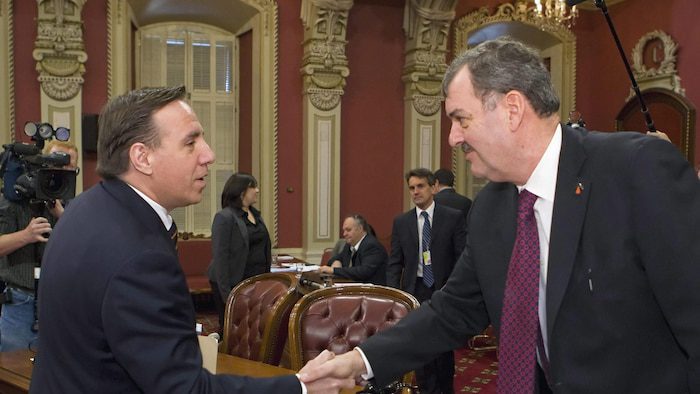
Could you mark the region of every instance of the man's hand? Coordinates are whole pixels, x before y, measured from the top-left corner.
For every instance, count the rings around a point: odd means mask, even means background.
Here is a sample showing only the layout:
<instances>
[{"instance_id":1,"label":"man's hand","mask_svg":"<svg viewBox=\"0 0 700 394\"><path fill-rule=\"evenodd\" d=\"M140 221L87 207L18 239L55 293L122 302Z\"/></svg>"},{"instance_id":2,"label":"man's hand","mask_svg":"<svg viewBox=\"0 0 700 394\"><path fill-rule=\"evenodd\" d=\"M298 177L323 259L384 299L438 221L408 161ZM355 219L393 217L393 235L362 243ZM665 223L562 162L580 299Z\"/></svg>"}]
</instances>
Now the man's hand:
<instances>
[{"instance_id":1,"label":"man's hand","mask_svg":"<svg viewBox=\"0 0 700 394\"><path fill-rule=\"evenodd\" d=\"M24 230L24 236L25 244L28 244L36 242L47 242L49 238L46 238L44 234L51 233L52 230L51 225L46 218L42 217L34 217L30 222Z\"/></svg>"},{"instance_id":2,"label":"man's hand","mask_svg":"<svg viewBox=\"0 0 700 394\"><path fill-rule=\"evenodd\" d=\"M62 200L56 199L52 207L48 207L50 212L53 217L57 219L60 218L64 211L64 208L61 201Z\"/></svg>"},{"instance_id":3,"label":"man's hand","mask_svg":"<svg viewBox=\"0 0 700 394\"><path fill-rule=\"evenodd\" d=\"M364 362L359 352L355 350L346 353L339 356L334 356L332 352L324 350L320 355L306 364L299 372L300 379L306 386L310 393L321 392L336 392L341 388L350 388L354 387L356 378L358 382L361 374L366 373Z\"/></svg>"},{"instance_id":4,"label":"man's hand","mask_svg":"<svg viewBox=\"0 0 700 394\"><path fill-rule=\"evenodd\" d=\"M328 266L320 266L319 268L319 272L322 273L329 274L333 274L334 270L332 267Z\"/></svg>"}]
</instances>

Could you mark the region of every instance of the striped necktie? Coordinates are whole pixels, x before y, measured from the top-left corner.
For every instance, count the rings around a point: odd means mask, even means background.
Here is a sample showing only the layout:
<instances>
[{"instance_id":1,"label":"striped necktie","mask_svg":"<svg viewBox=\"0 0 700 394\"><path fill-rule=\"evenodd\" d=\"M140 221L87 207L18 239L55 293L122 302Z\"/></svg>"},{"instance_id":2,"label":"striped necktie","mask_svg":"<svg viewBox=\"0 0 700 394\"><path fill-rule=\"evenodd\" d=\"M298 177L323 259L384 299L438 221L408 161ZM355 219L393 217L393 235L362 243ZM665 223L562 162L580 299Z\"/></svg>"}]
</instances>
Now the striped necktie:
<instances>
[{"instance_id":1,"label":"striped necktie","mask_svg":"<svg viewBox=\"0 0 700 394\"><path fill-rule=\"evenodd\" d=\"M168 234L171 240L174 249L178 250L177 249L178 231L176 223L173 220L173 222L169 230L168 229Z\"/></svg>"},{"instance_id":2,"label":"striped necktie","mask_svg":"<svg viewBox=\"0 0 700 394\"><path fill-rule=\"evenodd\" d=\"M432 262L430 265L424 264L426 263L423 252L429 251L431 242L431 226L428 213L425 210L420 213L424 220L422 232L422 239L421 260L423 267L423 281L426 287L432 287L434 283L434 278L432 268Z\"/></svg>"}]
</instances>

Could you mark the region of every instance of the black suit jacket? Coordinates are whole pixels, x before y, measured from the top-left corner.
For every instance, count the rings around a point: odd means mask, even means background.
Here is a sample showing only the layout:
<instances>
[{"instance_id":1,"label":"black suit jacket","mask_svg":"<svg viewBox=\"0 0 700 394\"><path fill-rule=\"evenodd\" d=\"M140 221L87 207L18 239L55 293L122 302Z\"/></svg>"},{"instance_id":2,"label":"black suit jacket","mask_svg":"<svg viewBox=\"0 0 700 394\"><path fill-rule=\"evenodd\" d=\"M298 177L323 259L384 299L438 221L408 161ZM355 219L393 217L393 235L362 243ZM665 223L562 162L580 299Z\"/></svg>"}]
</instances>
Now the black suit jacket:
<instances>
[{"instance_id":1,"label":"black suit jacket","mask_svg":"<svg viewBox=\"0 0 700 394\"><path fill-rule=\"evenodd\" d=\"M459 211L445 206L435 204L431 228L432 232L430 251L436 290L445 284L465 246L466 236L464 217ZM414 295L419 259L419 244L417 215L415 208L395 217L393 224L391 242L391 250L387 270L387 285L409 292Z\"/></svg>"},{"instance_id":2,"label":"black suit jacket","mask_svg":"<svg viewBox=\"0 0 700 394\"><path fill-rule=\"evenodd\" d=\"M202 368L202 360L195 331L195 312L177 256L161 220L150 206L127 185L118 179L100 183L77 197L59 221L52 234L44 256L39 290L40 344L30 389L31 393L112 393L135 392L158 393L259 393L300 392L300 385L296 377L290 376L267 379L255 379L226 375L212 375Z\"/></svg>"},{"instance_id":3,"label":"black suit jacket","mask_svg":"<svg viewBox=\"0 0 700 394\"><path fill-rule=\"evenodd\" d=\"M637 133L598 133L564 127L550 237L546 297L547 330L552 384L555 393L683 393L700 391L700 285L700 183L691 167L671 143ZM478 195L471 210L467 246L446 286L434 294L430 302L400 321L396 329L369 338L362 346L379 380L386 381L403 371L415 368L438 353L464 345L464 336L478 333L491 322L499 329L504 288L509 260L515 237L516 187L508 183L490 183Z\"/></svg>"},{"instance_id":4,"label":"black suit jacket","mask_svg":"<svg viewBox=\"0 0 700 394\"><path fill-rule=\"evenodd\" d=\"M466 220L469 211L472 203L471 199L458 193L452 188L445 188L434 195L434 199L436 203L456 209L462 212Z\"/></svg>"},{"instance_id":5,"label":"black suit jacket","mask_svg":"<svg viewBox=\"0 0 700 394\"><path fill-rule=\"evenodd\" d=\"M337 260L341 262L342 267L334 268L333 274L336 276L360 282L367 282L380 285L386 285L386 276L387 252L377 239L368 233L360 244L355 257L355 261L351 267L349 263L351 259L350 245L346 244L340 254L334 256L328 261L331 263Z\"/></svg>"},{"instance_id":6,"label":"black suit jacket","mask_svg":"<svg viewBox=\"0 0 700 394\"><path fill-rule=\"evenodd\" d=\"M240 210L227 207L216 213L212 225L212 260L207 271L210 281L215 282L220 290L220 296L225 303L232 289L243 280L253 275L270 271L271 260L271 241L268 235L264 242L265 255L267 262L263 267L250 266L248 261L249 249L249 236L247 226L239 214ZM269 234L267 229L258 212L254 207L250 207L263 229L265 233Z\"/></svg>"}]
</instances>

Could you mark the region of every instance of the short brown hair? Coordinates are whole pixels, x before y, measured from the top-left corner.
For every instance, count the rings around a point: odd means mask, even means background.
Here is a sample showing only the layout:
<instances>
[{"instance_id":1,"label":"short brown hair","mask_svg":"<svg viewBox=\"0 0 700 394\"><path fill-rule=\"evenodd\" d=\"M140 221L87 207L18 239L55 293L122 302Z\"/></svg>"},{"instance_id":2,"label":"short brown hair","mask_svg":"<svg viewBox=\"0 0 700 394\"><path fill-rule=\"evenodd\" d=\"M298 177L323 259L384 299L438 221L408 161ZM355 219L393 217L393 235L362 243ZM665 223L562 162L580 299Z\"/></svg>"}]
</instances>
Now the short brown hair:
<instances>
[{"instance_id":1,"label":"short brown hair","mask_svg":"<svg viewBox=\"0 0 700 394\"><path fill-rule=\"evenodd\" d=\"M186 92L184 85L179 87L153 88L146 88L129 92L113 99L105 105L99 117L99 128L97 156L97 173L105 179L115 178L127 171L129 163L128 152L130 147L135 143L141 143L154 148L160 146L160 140L158 131L153 123L152 117L155 112L172 102L184 99Z\"/></svg>"},{"instance_id":2,"label":"short brown hair","mask_svg":"<svg viewBox=\"0 0 700 394\"><path fill-rule=\"evenodd\" d=\"M49 154L52 148L55 147L61 148L65 151L69 151L72 150L76 152L76 161L78 157L79 152L75 144L71 142L67 141L62 141L54 139L48 141L45 146L43 150L43 154Z\"/></svg>"},{"instance_id":3,"label":"short brown hair","mask_svg":"<svg viewBox=\"0 0 700 394\"><path fill-rule=\"evenodd\" d=\"M423 168L415 168L406 173L405 178L406 182L408 183L411 177L415 177L423 179L426 179L427 183L432 187L435 183L435 177L433 173L429 169Z\"/></svg>"}]
</instances>

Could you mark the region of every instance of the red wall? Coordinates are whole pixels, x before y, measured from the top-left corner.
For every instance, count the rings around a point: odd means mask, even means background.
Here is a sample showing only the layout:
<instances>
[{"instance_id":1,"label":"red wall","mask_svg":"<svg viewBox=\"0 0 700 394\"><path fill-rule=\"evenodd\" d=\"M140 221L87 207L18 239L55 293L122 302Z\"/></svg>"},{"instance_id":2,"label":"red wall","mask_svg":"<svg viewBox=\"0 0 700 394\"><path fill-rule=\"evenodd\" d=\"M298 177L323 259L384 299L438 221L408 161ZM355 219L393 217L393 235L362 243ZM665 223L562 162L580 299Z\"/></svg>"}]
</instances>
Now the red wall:
<instances>
[{"instance_id":1,"label":"red wall","mask_svg":"<svg viewBox=\"0 0 700 394\"><path fill-rule=\"evenodd\" d=\"M346 53L349 60L350 73L342 100L342 114L340 198L340 209L341 217L354 212L362 214L374 228L380 240L388 246L393 217L402 212L402 203L406 187L403 178L403 136L404 132L403 107L404 86L401 78L404 61L405 36L402 27L405 0L387 0L380 3L369 0L355 1L350 13L348 24Z\"/></svg>"},{"instance_id":2,"label":"red wall","mask_svg":"<svg viewBox=\"0 0 700 394\"><path fill-rule=\"evenodd\" d=\"M238 169L243 172L252 173L252 103L252 61L253 57L252 44L253 31L249 31L239 36L239 84L238 88L239 100L239 126Z\"/></svg>"},{"instance_id":3,"label":"red wall","mask_svg":"<svg viewBox=\"0 0 700 394\"><path fill-rule=\"evenodd\" d=\"M107 100L107 45L107 8L106 1L87 1L83 7L82 14L84 28L83 35L88 59L85 65L84 84L82 88L82 113L99 113ZM83 189L86 190L93 185L99 182L101 178L95 172L97 158L95 153L85 153L83 157L83 164L81 171L83 178Z\"/></svg>"},{"instance_id":4,"label":"red wall","mask_svg":"<svg viewBox=\"0 0 700 394\"><path fill-rule=\"evenodd\" d=\"M302 113L302 81L300 72L303 50L301 44L303 40L303 29L300 17L301 0L278 1L279 19L278 122L278 222L279 228L278 247L289 248L302 246L302 233L301 229L302 217L303 150Z\"/></svg>"},{"instance_id":5,"label":"red wall","mask_svg":"<svg viewBox=\"0 0 700 394\"><path fill-rule=\"evenodd\" d=\"M14 82L15 104L15 135L18 140L29 142L29 138L23 132L24 124L29 121L43 121L41 117L40 94L40 86L37 80L36 63L32 55L37 34L37 3L33 1L14 1L13 6L14 19L13 24L14 52L14 72L15 78Z\"/></svg>"},{"instance_id":6,"label":"red wall","mask_svg":"<svg viewBox=\"0 0 700 394\"><path fill-rule=\"evenodd\" d=\"M589 129L609 130L613 129L615 116L623 107L631 85L604 17L600 11L594 12L583 12L574 30L577 36L577 105L584 117ZM696 72L700 61L700 54L697 50L697 41L700 36L700 26L694 18L700 11L700 3L696 0L669 0L662 2L651 0L630 0L609 8L609 13L614 23L624 49L631 63L632 50L642 36L654 30L662 30L671 36L678 44L677 59L678 72L681 78L681 86L685 88L686 96L696 107L700 100L700 75ZM696 164L700 159L700 143L696 142L695 152ZM656 128L664 130L664 122L656 122Z\"/></svg>"}]
</instances>

